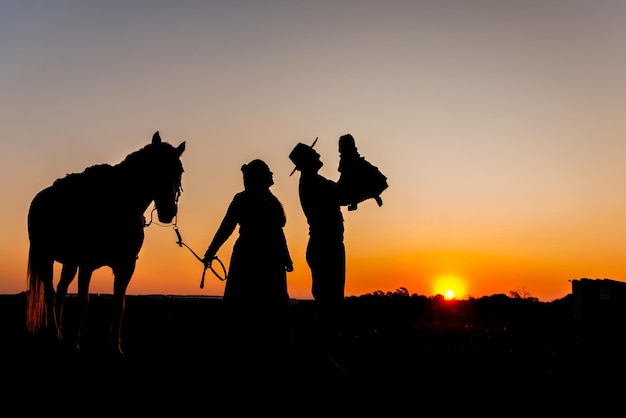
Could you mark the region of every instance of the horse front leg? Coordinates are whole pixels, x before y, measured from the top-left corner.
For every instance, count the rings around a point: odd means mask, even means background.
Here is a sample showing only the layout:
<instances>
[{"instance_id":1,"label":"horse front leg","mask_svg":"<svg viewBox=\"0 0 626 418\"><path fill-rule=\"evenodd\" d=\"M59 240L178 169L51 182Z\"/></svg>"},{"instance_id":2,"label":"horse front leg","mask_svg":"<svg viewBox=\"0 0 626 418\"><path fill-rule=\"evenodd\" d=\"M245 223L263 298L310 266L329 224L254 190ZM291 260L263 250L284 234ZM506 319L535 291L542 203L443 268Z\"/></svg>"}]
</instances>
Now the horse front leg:
<instances>
[{"instance_id":1,"label":"horse front leg","mask_svg":"<svg viewBox=\"0 0 626 418\"><path fill-rule=\"evenodd\" d=\"M63 312L64 302L68 292L68 288L71 283L76 275L78 268L74 265L68 265L64 264L61 273L59 282L57 286L55 308L56 306L56 320L59 329L62 334L63 332Z\"/></svg>"},{"instance_id":2,"label":"horse front leg","mask_svg":"<svg viewBox=\"0 0 626 418\"><path fill-rule=\"evenodd\" d=\"M119 265L113 268L114 278L114 288L111 332L110 337L113 348L119 355L123 356L124 354L121 345L122 322L125 308L125 303L127 288L134 272L136 264L136 260L134 258L131 262L121 265Z\"/></svg>"}]
</instances>

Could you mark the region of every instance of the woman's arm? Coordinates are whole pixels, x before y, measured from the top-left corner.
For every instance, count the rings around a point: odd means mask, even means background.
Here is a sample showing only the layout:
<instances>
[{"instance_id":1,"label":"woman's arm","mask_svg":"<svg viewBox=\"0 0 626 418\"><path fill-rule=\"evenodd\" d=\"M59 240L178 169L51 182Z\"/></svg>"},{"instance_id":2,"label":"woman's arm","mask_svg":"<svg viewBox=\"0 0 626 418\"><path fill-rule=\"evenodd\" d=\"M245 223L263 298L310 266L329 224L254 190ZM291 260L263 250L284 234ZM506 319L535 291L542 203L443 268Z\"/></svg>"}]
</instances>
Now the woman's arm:
<instances>
[{"instance_id":1,"label":"woman's arm","mask_svg":"<svg viewBox=\"0 0 626 418\"><path fill-rule=\"evenodd\" d=\"M238 222L237 217L236 201L234 199L229 206L225 215L208 248L204 255L204 260L205 264L215 258L217 252L224 243L232 234Z\"/></svg>"}]
</instances>

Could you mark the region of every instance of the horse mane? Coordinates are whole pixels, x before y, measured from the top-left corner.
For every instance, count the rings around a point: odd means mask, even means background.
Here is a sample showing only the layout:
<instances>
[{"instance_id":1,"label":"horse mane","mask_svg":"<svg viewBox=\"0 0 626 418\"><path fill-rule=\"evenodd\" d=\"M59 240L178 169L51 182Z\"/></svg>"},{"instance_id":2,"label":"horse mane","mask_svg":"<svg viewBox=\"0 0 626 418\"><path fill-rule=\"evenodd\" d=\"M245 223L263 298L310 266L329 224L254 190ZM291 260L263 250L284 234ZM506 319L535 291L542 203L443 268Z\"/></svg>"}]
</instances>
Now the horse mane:
<instances>
[{"instance_id":1,"label":"horse mane","mask_svg":"<svg viewBox=\"0 0 626 418\"><path fill-rule=\"evenodd\" d=\"M159 155L158 153L168 152L175 149L170 143L163 142L156 144L149 144L127 155L122 162L115 166L108 164L98 164L88 167L83 171L79 173L70 173L63 177L56 180L53 185L57 187L65 187L74 188L84 186L102 185L104 181L108 182L114 170L113 169L118 166L125 167L137 167L138 170L144 166L144 162L150 160Z\"/></svg>"},{"instance_id":2,"label":"horse mane","mask_svg":"<svg viewBox=\"0 0 626 418\"><path fill-rule=\"evenodd\" d=\"M94 186L103 185L109 182L110 177L113 170L113 166L106 164L98 164L86 168L83 172L77 173L71 173L62 178L60 178L54 181L53 186L60 188L70 188L75 190L84 188L85 187L93 188Z\"/></svg>"},{"instance_id":3,"label":"horse mane","mask_svg":"<svg viewBox=\"0 0 626 418\"><path fill-rule=\"evenodd\" d=\"M141 148L127 155L126 158L119 164L122 165L141 163L144 160L149 160L154 159L155 156L164 155L171 155L170 153L175 150L174 146L166 142L161 142L157 143L152 143L148 144Z\"/></svg>"},{"instance_id":4,"label":"horse mane","mask_svg":"<svg viewBox=\"0 0 626 418\"><path fill-rule=\"evenodd\" d=\"M169 165L164 163L169 160L176 152L176 148L167 142L160 142L149 144L129 154L119 163L115 165L107 164L98 164L88 167L81 172L68 174L64 177L56 179L52 186L66 196L72 195L79 197L82 193L83 201L95 197L94 193L102 194L110 192L120 185L119 181L130 181L123 173L127 173L132 178L141 177L144 170L148 169L148 173L155 169L160 171Z\"/></svg>"}]
</instances>

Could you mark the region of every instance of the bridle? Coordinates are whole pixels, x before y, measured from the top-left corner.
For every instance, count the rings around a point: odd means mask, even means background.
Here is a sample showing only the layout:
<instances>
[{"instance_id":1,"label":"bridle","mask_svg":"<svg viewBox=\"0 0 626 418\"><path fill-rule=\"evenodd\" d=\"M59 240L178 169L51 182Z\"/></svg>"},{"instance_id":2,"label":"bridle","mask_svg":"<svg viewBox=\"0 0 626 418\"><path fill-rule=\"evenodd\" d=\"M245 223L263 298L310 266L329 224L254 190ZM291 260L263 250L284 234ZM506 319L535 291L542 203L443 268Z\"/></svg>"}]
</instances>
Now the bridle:
<instances>
[{"instance_id":1,"label":"bridle","mask_svg":"<svg viewBox=\"0 0 626 418\"><path fill-rule=\"evenodd\" d=\"M204 267L200 284L200 288L203 289L205 280L206 270L210 269L217 278L222 281L227 280L227 274L225 266L221 260L217 256L205 263L204 259L194 252L183 240L177 225L177 215L173 219L172 225L178 239L176 243L179 247L185 247L202 263ZM179 183L174 199L175 206L178 207L178 200L183 191L182 187ZM150 212L150 219L146 223L144 220L144 227L147 227L153 223L153 212L158 209L155 204ZM218 262L221 273L215 270L212 265L213 259Z\"/></svg>"},{"instance_id":2,"label":"bridle","mask_svg":"<svg viewBox=\"0 0 626 418\"><path fill-rule=\"evenodd\" d=\"M179 198L183 191L182 186L182 185L179 180L176 190L174 198L174 205L176 208L176 214L177 212L178 206L178 202ZM144 227L147 227L151 225L153 221L153 212L157 210L157 206L155 202L151 211L150 212L150 217L149 221L145 221L145 217L143 223Z\"/></svg>"}]
</instances>

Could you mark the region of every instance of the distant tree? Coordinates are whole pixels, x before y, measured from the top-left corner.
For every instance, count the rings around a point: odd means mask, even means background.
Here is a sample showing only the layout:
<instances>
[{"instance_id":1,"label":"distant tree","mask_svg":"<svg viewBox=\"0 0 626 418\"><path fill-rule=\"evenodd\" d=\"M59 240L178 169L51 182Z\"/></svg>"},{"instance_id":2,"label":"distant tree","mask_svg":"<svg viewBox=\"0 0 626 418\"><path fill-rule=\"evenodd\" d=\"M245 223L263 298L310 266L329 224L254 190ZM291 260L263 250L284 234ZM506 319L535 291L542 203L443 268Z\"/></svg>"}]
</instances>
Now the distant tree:
<instances>
[{"instance_id":1,"label":"distant tree","mask_svg":"<svg viewBox=\"0 0 626 418\"><path fill-rule=\"evenodd\" d=\"M409 294L408 290L404 287L401 287L397 289L395 293L399 295L405 296L409 296Z\"/></svg>"},{"instance_id":2,"label":"distant tree","mask_svg":"<svg viewBox=\"0 0 626 418\"><path fill-rule=\"evenodd\" d=\"M438 294L431 297L432 300L437 303L441 303L445 302L445 297L443 295L439 294Z\"/></svg>"},{"instance_id":3,"label":"distant tree","mask_svg":"<svg viewBox=\"0 0 626 418\"><path fill-rule=\"evenodd\" d=\"M532 301L538 301L538 298L535 297L531 295L530 291L528 290L526 286L521 286L523 287L519 287L515 290L509 292L509 296L512 298L516 299L520 299Z\"/></svg>"}]
</instances>

